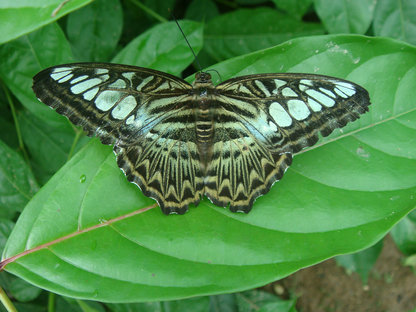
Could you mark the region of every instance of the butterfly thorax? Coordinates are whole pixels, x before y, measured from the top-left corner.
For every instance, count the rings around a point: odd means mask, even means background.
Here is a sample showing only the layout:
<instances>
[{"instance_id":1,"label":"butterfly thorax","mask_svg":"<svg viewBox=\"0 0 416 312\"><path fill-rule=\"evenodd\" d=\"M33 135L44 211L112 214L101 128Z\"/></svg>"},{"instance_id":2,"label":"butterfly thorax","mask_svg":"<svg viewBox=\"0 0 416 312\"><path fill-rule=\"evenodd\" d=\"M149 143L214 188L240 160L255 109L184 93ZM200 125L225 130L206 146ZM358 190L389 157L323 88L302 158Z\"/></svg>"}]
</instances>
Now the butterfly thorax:
<instances>
[{"instance_id":1,"label":"butterfly thorax","mask_svg":"<svg viewBox=\"0 0 416 312\"><path fill-rule=\"evenodd\" d=\"M196 74L194 83L193 84L193 100L196 118L196 136L199 153L201 156L201 168L205 171L207 163L209 162L212 154L212 144L214 133L215 96L215 87L211 80L211 75L204 72Z\"/></svg>"}]
</instances>

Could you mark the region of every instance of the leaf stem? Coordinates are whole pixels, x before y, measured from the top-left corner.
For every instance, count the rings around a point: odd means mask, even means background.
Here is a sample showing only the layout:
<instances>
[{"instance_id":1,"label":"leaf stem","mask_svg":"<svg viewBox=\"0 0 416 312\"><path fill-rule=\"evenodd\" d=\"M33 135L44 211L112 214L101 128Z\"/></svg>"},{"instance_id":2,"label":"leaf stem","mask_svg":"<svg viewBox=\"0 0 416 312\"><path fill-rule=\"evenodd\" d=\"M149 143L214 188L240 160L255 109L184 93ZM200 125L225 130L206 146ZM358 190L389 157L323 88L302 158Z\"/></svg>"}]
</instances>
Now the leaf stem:
<instances>
[{"instance_id":1,"label":"leaf stem","mask_svg":"<svg viewBox=\"0 0 416 312\"><path fill-rule=\"evenodd\" d=\"M55 301L56 297L55 293L49 292L48 301L48 312L54 312L55 310Z\"/></svg>"},{"instance_id":2,"label":"leaf stem","mask_svg":"<svg viewBox=\"0 0 416 312\"><path fill-rule=\"evenodd\" d=\"M8 89L4 83L2 81L2 85L6 95L12 114L18 138L19 144L19 146L22 152L26 162L29 167L31 171L31 167L28 155L23 142L22 135L20 130L20 126L18 120L15 108L10 94Z\"/></svg>"},{"instance_id":3,"label":"leaf stem","mask_svg":"<svg viewBox=\"0 0 416 312\"><path fill-rule=\"evenodd\" d=\"M80 138L83 133L82 128L81 130L78 128L74 126L75 130L75 137L71 146L71 148L68 154L67 161L69 161L72 157L77 144Z\"/></svg>"},{"instance_id":4,"label":"leaf stem","mask_svg":"<svg viewBox=\"0 0 416 312\"><path fill-rule=\"evenodd\" d=\"M4 290L3 290L0 285L0 301L1 301L8 312L18 312L11 301L8 297Z\"/></svg>"},{"instance_id":5,"label":"leaf stem","mask_svg":"<svg viewBox=\"0 0 416 312\"><path fill-rule=\"evenodd\" d=\"M163 23L167 22L167 19L164 18L146 6L137 0L129 0L133 3L139 7L144 11L153 17L157 20Z\"/></svg>"}]
</instances>

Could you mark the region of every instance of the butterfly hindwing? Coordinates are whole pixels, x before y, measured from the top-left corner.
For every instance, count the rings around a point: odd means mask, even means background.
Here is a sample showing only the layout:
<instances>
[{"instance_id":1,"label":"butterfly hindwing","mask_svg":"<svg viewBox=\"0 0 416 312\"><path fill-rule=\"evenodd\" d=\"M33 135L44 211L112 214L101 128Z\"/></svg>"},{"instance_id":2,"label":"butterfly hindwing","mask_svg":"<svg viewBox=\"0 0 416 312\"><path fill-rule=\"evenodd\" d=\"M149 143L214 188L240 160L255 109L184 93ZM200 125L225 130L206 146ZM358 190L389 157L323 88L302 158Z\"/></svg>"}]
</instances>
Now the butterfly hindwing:
<instances>
[{"instance_id":1,"label":"butterfly hindwing","mask_svg":"<svg viewBox=\"0 0 416 312\"><path fill-rule=\"evenodd\" d=\"M188 210L188 205L193 203L197 206L204 190L203 179L200 164L200 157L197 151L197 146L195 130L195 116L189 108L177 111L172 111L172 116L163 120L152 126L145 136L141 136L130 146L115 147L118 165L125 173L129 181L138 185L146 196L156 199L165 214L175 213L182 214Z\"/></svg>"}]
</instances>

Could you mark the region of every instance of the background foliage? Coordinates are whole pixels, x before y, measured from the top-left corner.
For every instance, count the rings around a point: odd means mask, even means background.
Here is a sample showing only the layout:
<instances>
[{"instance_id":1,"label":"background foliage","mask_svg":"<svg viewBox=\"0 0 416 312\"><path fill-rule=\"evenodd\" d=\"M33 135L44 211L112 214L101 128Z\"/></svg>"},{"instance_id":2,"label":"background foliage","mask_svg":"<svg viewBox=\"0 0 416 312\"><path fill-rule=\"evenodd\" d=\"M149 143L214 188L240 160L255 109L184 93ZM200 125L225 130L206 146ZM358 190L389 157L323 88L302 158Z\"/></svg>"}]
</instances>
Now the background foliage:
<instances>
[{"instance_id":1,"label":"background foliage","mask_svg":"<svg viewBox=\"0 0 416 312\"><path fill-rule=\"evenodd\" d=\"M61 1L16 1L4 0L0 9L0 76L3 87L0 92L0 248L4 249L0 283L20 311L40 311L53 302L57 311L104 310L104 305L65 296L108 302L105 306L112 311L252 311L295 311L295 299L288 301L257 291L218 295L257 287L334 256L344 266L359 273L365 282L369 271L380 251L380 243L375 245L389 230L402 252L409 256L415 253L415 213L406 214L415 207L416 107L413 92L415 85L415 41L416 6L411 0L400 5L394 0L366 1L298 0L289 2L280 0L269 1L241 0L226 3L206 0L184 1L72 0L60 7ZM135 186L128 183L116 165L111 148L87 137L64 118L37 101L31 90L31 77L44 68L59 64L83 61L117 62L156 69L185 77L195 72L193 56L176 27L169 19L168 7L172 9L204 68L212 67L219 71L223 80L240 75L267 72L302 72L324 74L348 79L363 85L370 93L372 104L370 113L296 156L293 165L267 196L259 198L249 215L233 214L204 200L198 208L193 208L184 216L165 216L157 209L151 209L154 201L143 196ZM364 250L349 256L336 256ZM48 295L46 289L61 296ZM173 301L142 303L169 299ZM177 300L200 295L193 299Z\"/></svg>"}]
</instances>

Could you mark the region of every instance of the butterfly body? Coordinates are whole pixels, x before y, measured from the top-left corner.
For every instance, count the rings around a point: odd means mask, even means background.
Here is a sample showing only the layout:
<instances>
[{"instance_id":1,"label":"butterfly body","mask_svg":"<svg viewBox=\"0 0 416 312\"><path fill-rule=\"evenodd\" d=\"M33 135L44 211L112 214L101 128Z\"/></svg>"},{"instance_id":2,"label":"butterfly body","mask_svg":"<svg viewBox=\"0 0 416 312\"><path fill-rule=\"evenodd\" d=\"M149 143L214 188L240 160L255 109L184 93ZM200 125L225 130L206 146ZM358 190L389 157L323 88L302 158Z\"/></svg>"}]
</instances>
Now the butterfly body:
<instances>
[{"instance_id":1,"label":"butterfly body","mask_svg":"<svg viewBox=\"0 0 416 312\"><path fill-rule=\"evenodd\" d=\"M35 76L33 89L38 99L84 129L89 136L96 136L105 144L113 144L118 166L123 170L128 180L138 185L145 195L156 199L165 214L187 212L189 204L197 205L204 194L216 205L248 213L257 197L266 194L274 183L280 179L292 162L292 154L317 142L319 132L324 136L354 120L367 111L370 104L368 92L360 86L345 80L325 76L305 74L260 74L233 78L214 86L208 73L198 73L192 86L184 80L163 72L133 66L99 63L80 63L57 66L44 70Z\"/></svg>"}]
</instances>

